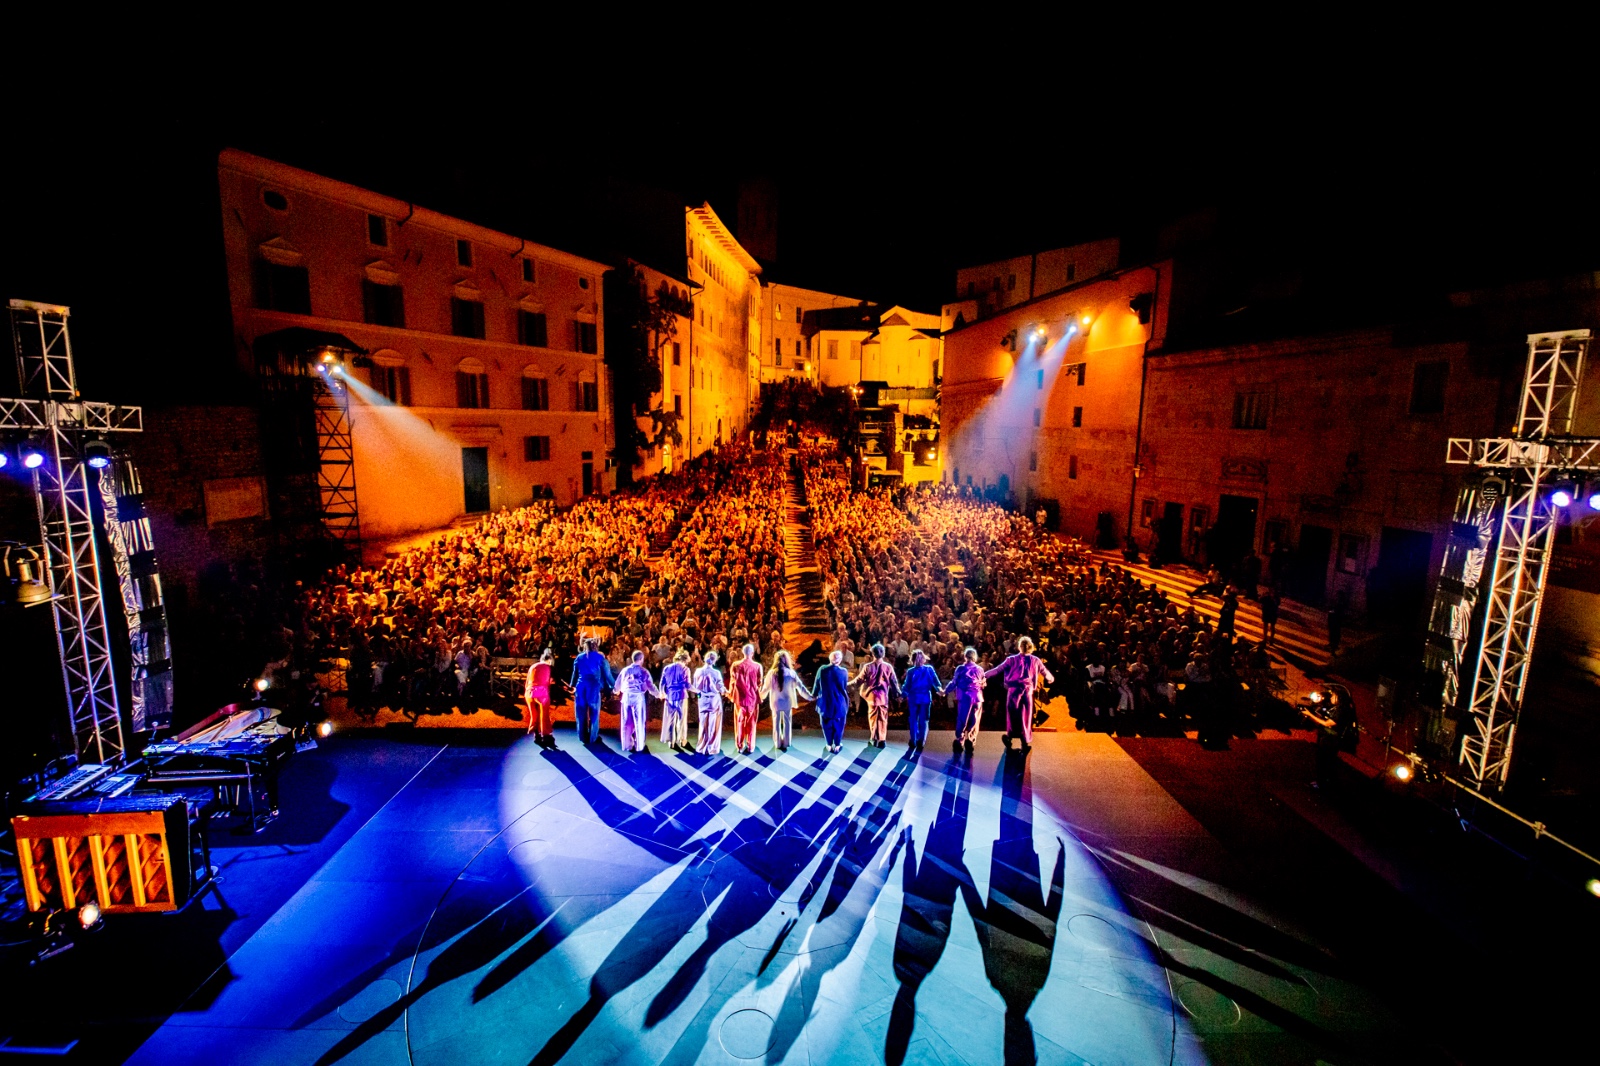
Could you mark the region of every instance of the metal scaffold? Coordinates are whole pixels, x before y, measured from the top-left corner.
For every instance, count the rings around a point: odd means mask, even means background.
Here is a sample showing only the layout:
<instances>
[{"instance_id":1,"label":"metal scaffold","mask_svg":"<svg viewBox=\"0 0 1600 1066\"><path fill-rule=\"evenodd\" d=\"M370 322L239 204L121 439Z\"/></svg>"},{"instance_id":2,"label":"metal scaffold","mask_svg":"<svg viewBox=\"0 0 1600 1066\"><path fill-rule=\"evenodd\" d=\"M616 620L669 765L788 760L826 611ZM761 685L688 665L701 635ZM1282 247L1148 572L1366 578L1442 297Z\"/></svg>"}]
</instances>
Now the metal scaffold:
<instances>
[{"instance_id":1,"label":"metal scaffold","mask_svg":"<svg viewBox=\"0 0 1600 1066\"><path fill-rule=\"evenodd\" d=\"M1462 489L1431 620L1430 665L1443 676L1444 708L1456 707L1463 693L1468 693L1459 756L1464 778L1479 791L1501 789L1507 781L1560 511L1552 496L1563 481L1600 470L1600 438L1572 437L1590 330L1529 334L1527 363L1518 418L1513 436L1490 438L1451 438L1447 445L1447 463L1477 467L1486 475ZM1483 600L1481 628L1469 688L1461 684L1475 607Z\"/></svg>"},{"instance_id":2,"label":"metal scaffold","mask_svg":"<svg viewBox=\"0 0 1600 1066\"><path fill-rule=\"evenodd\" d=\"M121 762L125 752L124 725L115 681L112 649L102 588L94 502L101 491L102 467L109 466L111 450L104 437L143 430L140 407L82 401L78 392L68 327L68 307L11 299L9 313L22 398L0 399L0 430L27 433L30 446L43 455L32 474L71 730L77 754L83 759L113 765Z\"/></svg>"}]
</instances>

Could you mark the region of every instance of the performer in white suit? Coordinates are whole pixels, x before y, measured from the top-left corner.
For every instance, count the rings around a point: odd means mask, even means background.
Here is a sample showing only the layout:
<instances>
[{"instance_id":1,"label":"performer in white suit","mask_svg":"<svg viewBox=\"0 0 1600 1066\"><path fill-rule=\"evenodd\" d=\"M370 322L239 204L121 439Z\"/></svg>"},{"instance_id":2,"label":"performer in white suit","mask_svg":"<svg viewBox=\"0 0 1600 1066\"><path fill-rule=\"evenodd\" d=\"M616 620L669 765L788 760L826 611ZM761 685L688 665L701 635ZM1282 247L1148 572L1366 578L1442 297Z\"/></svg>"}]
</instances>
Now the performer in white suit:
<instances>
[{"instance_id":1,"label":"performer in white suit","mask_svg":"<svg viewBox=\"0 0 1600 1066\"><path fill-rule=\"evenodd\" d=\"M618 674L613 691L621 694L620 729L621 748L625 751L636 752L645 751L649 695L654 695L661 698L665 695L656 684L644 662L645 652L634 651L629 664Z\"/></svg>"}]
</instances>

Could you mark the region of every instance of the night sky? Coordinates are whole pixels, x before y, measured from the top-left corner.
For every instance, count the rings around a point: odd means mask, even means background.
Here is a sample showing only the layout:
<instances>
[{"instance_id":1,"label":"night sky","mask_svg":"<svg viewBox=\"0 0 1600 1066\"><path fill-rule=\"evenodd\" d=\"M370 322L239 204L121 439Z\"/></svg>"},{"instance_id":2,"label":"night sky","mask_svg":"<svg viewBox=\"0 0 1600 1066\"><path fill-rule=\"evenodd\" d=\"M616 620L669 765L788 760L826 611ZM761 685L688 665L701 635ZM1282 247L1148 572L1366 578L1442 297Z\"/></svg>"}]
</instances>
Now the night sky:
<instances>
[{"instance_id":1,"label":"night sky","mask_svg":"<svg viewBox=\"0 0 1600 1066\"><path fill-rule=\"evenodd\" d=\"M1030 93L829 96L810 101L757 99L725 113L624 95L570 123L538 107L488 106L471 92L400 95L353 89L306 97L236 88L152 87L136 81L92 103L70 94L40 104L53 121L45 166L12 151L0 284L7 294L70 303L87 377L109 348L149 348L158 322L163 348L201 355L221 341L226 325L214 168L216 150L231 145L583 254L666 258L628 216L708 199L731 226L740 178L771 178L779 194L779 254L769 278L932 311L951 294L955 267L1109 235L1123 238L1125 259L1148 254L1162 228L1195 212L1212 211L1235 256L1357 304L1397 291L1430 292L1600 268L1599 170L1591 135L1569 136L1560 111L1465 95L1444 106L1428 96L1354 109L1332 93L1319 101L1237 84L1196 93L1095 92L1072 106L1014 102ZM175 303L192 312L176 326L168 311Z\"/></svg>"}]
</instances>

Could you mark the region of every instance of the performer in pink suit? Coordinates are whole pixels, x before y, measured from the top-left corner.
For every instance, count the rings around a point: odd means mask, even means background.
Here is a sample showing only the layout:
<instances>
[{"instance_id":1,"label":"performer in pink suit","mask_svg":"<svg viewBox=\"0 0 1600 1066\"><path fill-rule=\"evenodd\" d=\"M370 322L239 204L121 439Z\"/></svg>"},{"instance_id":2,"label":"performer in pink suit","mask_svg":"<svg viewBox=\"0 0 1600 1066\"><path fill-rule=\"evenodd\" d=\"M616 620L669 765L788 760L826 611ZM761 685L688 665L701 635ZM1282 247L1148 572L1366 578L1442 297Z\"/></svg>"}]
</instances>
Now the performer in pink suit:
<instances>
[{"instance_id":1,"label":"performer in pink suit","mask_svg":"<svg viewBox=\"0 0 1600 1066\"><path fill-rule=\"evenodd\" d=\"M873 659L862 667L855 680L868 704L870 728L869 746L885 748L889 708L890 693L901 694L901 688L893 664L886 659L886 652L883 644L875 644L871 647Z\"/></svg>"},{"instance_id":2,"label":"performer in pink suit","mask_svg":"<svg viewBox=\"0 0 1600 1066\"><path fill-rule=\"evenodd\" d=\"M730 668L730 692L735 704L735 734L736 750L742 754L754 753L756 737L760 706L760 694L763 672L756 658L757 648L752 644L745 644L741 650L742 659Z\"/></svg>"},{"instance_id":3,"label":"performer in pink suit","mask_svg":"<svg viewBox=\"0 0 1600 1066\"><path fill-rule=\"evenodd\" d=\"M1032 654L1035 646L1031 638L1024 636L1017 641L1018 651L999 665L985 672L985 677L1002 675L1006 686L1006 733L1001 737L1008 751L1013 738L1020 739L1022 752L1030 751L1031 747L1034 711L1033 701L1036 688L1040 681L1051 683L1054 679L1042 660Z\"/></svg>"}]
</instances>

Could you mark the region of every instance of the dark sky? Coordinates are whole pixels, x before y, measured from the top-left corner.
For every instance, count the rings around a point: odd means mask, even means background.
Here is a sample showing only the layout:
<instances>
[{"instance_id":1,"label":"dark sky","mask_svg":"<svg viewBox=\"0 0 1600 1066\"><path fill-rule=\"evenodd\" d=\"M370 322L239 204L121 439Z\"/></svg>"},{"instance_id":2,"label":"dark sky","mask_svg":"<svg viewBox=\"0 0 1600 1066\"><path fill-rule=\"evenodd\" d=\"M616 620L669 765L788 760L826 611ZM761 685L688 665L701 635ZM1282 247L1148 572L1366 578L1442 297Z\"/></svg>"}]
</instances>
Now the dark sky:
<instances>
[{"instance_id":1,"label":"dark sky","mask_svg":"<svg viewBox=\"0 0 1600 1066\"><path fill-rule=\"evenodd\" d=\"M204 349L218 334L201 312L222 294L214 167L216 150L229 144L589 255L627 241L605 230L617 206L709 200L732 225L739 179L767 176L779 187L779 256L770 274L780 280L931 310L950 295L956 266L1102 236L1120 236L1136 256L1162 225L1195 210L1214 207L1250 254L1348 283L1440 289L1600 268L1599 168L1588 126L1569 126L1566 108L1480 88L1435 87L1355 104L1342 85L1310 96L1264 83L1083 88L1072 97L1008 83L992 91L906 90L773 98L752 90L746 103L712 106L697 95L610 94L601 85L586 108L531 97L525 107L496 90L391 89L382 79L330 79L314 93L261 90L259 78L176 84L135 77L98 96L69 92L18 97L16 113L48 116L48 135L31 140L11 131L0 280L5 293L74 304L83 347L149 348L158 332L167 348Z\"/></svg>"}]
</instances>

